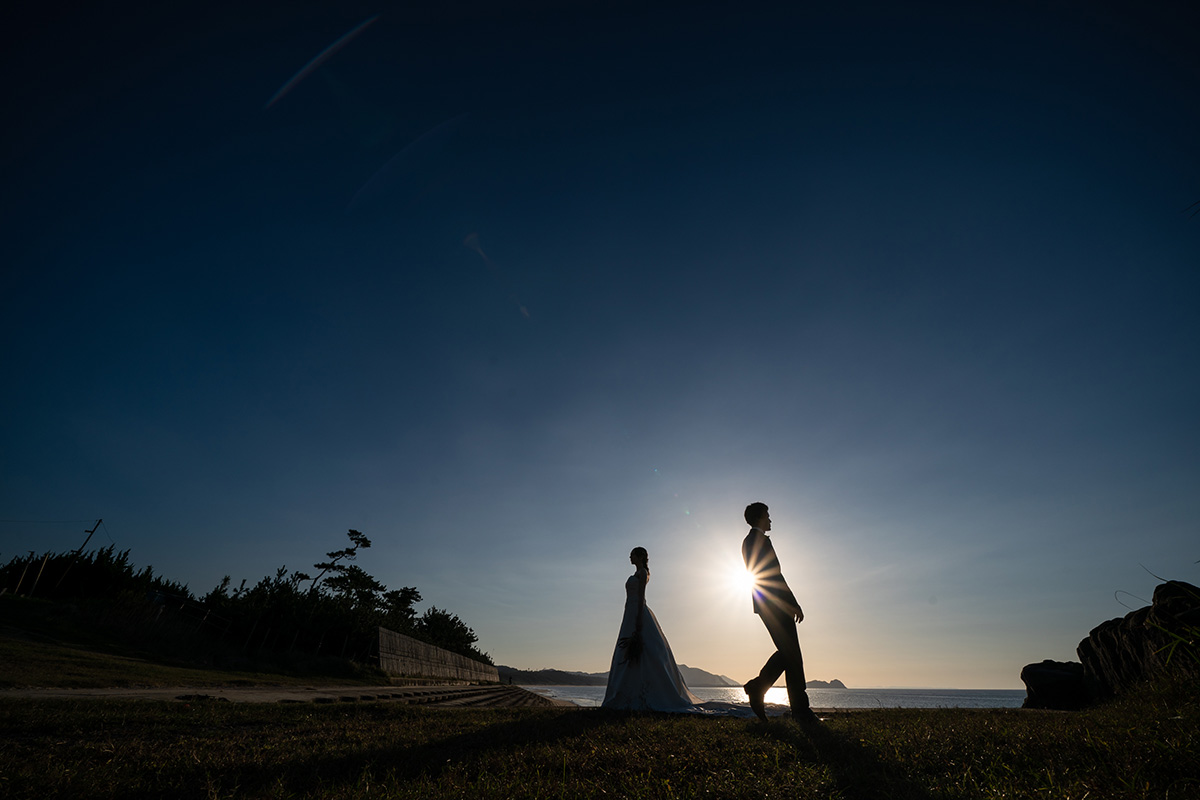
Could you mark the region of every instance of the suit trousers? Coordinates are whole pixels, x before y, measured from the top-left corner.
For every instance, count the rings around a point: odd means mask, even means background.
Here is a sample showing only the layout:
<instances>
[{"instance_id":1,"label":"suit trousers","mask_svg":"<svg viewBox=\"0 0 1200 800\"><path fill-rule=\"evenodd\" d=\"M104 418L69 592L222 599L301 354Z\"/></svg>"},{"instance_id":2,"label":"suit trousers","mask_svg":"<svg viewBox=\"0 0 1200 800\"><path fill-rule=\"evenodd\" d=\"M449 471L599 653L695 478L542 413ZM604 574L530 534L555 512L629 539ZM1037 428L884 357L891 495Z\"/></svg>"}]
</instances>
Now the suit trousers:
<instances>
[{"instance_id":1,"label":"suit trousers","mask_svg":"<svg viewBox=\"0 0 1200 800\"><path fill-rule=\"evenodd\" d=\"M760 616L775 645L776 650L763 667L757 679L761 687L768 688L774 684L781 674L786 674L786 683L790 705L793 712L809 708L810 704L806 689L803 661L798 638L797 625L793 616L776 609L764 608Z\"/></svg>"}]
</instances>

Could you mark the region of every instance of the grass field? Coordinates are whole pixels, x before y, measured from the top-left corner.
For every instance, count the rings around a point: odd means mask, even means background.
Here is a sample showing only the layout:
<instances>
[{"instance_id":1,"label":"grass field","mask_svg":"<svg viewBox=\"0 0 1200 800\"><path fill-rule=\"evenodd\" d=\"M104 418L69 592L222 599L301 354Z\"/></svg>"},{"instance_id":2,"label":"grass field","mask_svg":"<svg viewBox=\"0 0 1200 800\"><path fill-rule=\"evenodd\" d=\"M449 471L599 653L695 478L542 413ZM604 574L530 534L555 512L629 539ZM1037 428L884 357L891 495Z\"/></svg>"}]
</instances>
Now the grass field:
<instances>
[{"instance_id":1,"label":"grass field","mask_svg":"<svg viewBox=\"0 0 1200 800\"><path fill-rule=\"evenodd\" d=\"M615 797L1049 798L1200 798L1200 715L1194 693L1176 688L1110 707L1079 713L946 710L881 710L835 716L814 733L783 720L764 724L739 719L609 713L599 710L472 710L432 709L384 703L334 706L0 699L0 795L12 798L168 797L191 798L260 797L302 798Z\"/></svg>"},{"instance_id":2,"label":"grass field","mask_svg":"<svg viewBox=\"0 0 1200 800\"><path fill-rule=\"evenodd\" d=\"M1200 693L1192 683L1156 686L1119 703L1078 713L1011 710L885 709L833 716L814 732L777 719L766 725L741 719L611 713L596 709L439 709L388 703L330 705L26 699L0 693L0 798L524 798L836 798L866 800L897 798L1200 799ZM58 606L6 601L0 623L0 687L219 686L312 683L319 675L260 671L235 672L168 663L57 616ZM331 666L338 683L351 683L343 662ZM380 674L356 666L362 683L380 682Z\"/></svg>"}]
</instances>

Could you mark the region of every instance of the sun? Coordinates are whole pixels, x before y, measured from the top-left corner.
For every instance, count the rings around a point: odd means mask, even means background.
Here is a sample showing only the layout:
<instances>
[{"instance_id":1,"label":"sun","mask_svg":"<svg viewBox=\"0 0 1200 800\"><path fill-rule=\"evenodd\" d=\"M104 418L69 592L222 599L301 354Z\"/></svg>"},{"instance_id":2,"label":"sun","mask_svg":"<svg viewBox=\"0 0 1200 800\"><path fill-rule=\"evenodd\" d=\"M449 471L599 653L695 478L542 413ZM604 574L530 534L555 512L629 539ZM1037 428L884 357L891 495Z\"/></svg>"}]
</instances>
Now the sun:
<instances>
[{"instance_id":1,"label":"sun","mask_svg":"<svg viewBox=\"0 0 1200 800\"><path fill-rule=\"evenodd\" d=\"M752 576L745 568L740 552L713 548L708 551L709 556L706 560L704 585L718 591L720 605L724 608L740 610L747 607L756 584Z\"/></svg>"},{"instance_id":2,"label":"sun","mask_svg":"<svg viewBox=\"0 0 1200 800\"><path fill-rule=\"evenodd\" d=\"M749 596L756 585L755 577L741 564L735 562L728 570L727 580L730 590L735 593L742 596Z\"/></svg>"}]
</instances>

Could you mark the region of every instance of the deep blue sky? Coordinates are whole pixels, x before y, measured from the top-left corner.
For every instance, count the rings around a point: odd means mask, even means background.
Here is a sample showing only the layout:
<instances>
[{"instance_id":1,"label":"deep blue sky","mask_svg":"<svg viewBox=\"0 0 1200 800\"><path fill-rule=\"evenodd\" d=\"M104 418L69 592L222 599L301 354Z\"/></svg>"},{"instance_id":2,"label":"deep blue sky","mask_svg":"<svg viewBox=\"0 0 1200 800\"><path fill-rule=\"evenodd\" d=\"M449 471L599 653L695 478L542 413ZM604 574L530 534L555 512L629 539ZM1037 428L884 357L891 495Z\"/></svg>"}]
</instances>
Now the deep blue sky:
<instances>
[{"instance_id":1,"label":"deep blue sky","mask_svg":"<svg viewBox=\"0 0 1200 800\"><path fill-rule=\"evenodd\" d=\"M654 575L647 595L682 662L747 680L770 649L744 595L730 590L748 501L771 504L777 551L808 616L801 633L811 676L860 685L1016 686L1023 663L1069 657L1092 625L1123 612L1114 591L1148 597L1158 575L1198 581L1200 498L1200 219L1183 210L1200 199L1200 26L1186 7L1109 12L1093 4L870 6L804 11L586 4L451 6L194 3L76 11L23 8L19 39L5 47L3 221L0 555L76 547L96 516L107 522L96 538L204 594L226 574L253 582L281 566L306 570L356 527L375 541L359 563L391 588L409 585L472 625L498 664L603 671L619 624L629 548L646 546ZM321 51L374 15L379 16L269 107L270 98Z\"/></svg>"}]
</instances>

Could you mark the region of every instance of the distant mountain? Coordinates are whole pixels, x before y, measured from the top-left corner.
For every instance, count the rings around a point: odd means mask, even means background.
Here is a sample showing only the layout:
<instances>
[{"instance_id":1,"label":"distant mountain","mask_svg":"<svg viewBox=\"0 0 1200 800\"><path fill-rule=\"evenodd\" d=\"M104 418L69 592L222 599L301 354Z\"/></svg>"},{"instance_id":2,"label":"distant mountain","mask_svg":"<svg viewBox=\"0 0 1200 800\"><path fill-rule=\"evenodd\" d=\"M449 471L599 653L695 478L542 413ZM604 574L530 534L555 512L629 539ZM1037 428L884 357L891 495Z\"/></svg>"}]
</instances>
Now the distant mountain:
<instances>
[{"instance_id":1,"label":"distant mountain","mask_svg":"<svg viewBox=\"0 0 1200 800\"><path fill-rule=\"evenodd\" d=\"M607 684L607 673L590 674L586 673L564 671L553 669L531 670L521 670L506 666L500 664L497 668L501 683L511 683L519 685L563 685L572 686L595 685L602 686Z\"/></svg>"},{"instance_id":2,"label":"distant mountain","mask_svg":"<svg viewBox=\"0 0 1200 800\"><path fill-rule=\"evenodd\" d=\"M608 672L592 673L552 669L532 670L523 670L501 665L497 667L501 683L523 685L603 686L607 684ZM680 664L679 669L689 687L741 687L740 683L724 675L717 675L698 668ZM826 688L843 689L847 688L839 679L829 681L811 680L806 683L806 688Z\"/></svg>"},{"instance_id":3,"label":"distant mountain","mask_svg":"<svg viewBox=\"0 0 1200 800\"><path fill-rule=\"evenodd\" d=\"M679 669L685 681L689 687L736 687L741 685L736 681L724 675L716 675L701 669L679 664Z\"/></svg>"},{"instance_id":4,"label":"distant mountain","mask_svg":"<svg viewBox=\"0 0 1200 800\"><path fill-rule=\"evenodd\" d=\"M500 664L497 668L502 683L511 682L518 685L607 685L608 672L590 673L552 669L532 670L521 670ZM681 673L689 687L740 686L737 682L723 675L716 675L704 670L683 665L679 665Z\"/></svg>"}]
</instances>

